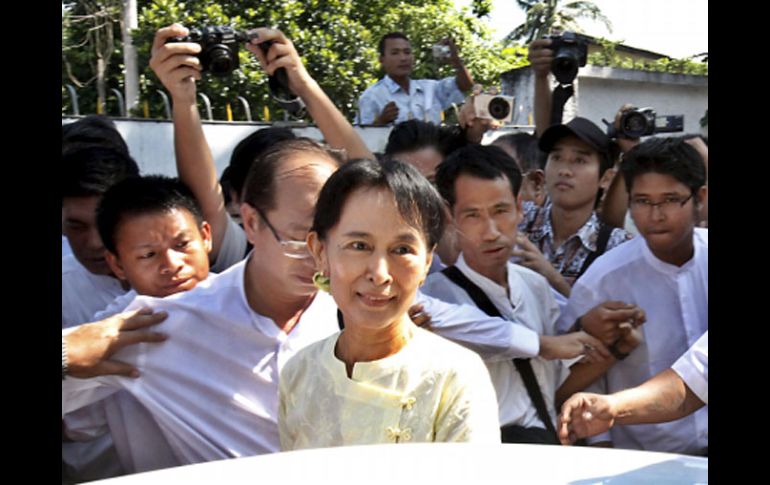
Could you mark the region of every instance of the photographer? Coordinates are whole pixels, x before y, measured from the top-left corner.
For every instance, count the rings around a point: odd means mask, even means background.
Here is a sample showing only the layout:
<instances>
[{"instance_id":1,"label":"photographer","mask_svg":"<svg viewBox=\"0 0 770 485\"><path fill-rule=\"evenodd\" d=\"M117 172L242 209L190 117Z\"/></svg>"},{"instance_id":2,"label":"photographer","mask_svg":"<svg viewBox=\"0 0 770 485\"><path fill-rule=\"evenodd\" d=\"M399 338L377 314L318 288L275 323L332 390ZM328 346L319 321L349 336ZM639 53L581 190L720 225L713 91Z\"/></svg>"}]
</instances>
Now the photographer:
<instances>
[{"instance_id":1,"label":"photographer","mask_svg":"<svg viewBox=\"0 0 770 485\"><path fill-rule=\"evenodd\" d=\"M451 39L444 39L438 44L449 48L448 62L453 65L456 71L456 76L438 80L415 80L409 79L414 67L414 55L408 38L400 32L392 32L383 36L379 42L380 64L386 75L376 83L365 90L359 100L359 124L381 126L413 119L432 122L437 125L441 123L441 112L453 104L463 103L463 92L470 90L474 83L471 74L460 59L457 47Z\"/></svg>"},{"instance_id":2,"label":"photographer","mask_svg":"<svg viewBox=\"0 0 770 485\"><path fill-rule=\"evenodd\" d=\"M153 45L150 66L170 93L173 103L174 140L177 170L180 178L193 192L201 206L205 220L210 222L212 230L212 248L210 256L215 265L212 270L221 271L243 258L246 246L245 233L228 215L212 154L204 134L196 101L196 80L201 80L200 44L193 42L167 42L171 39L187 36L190 31L177 23L157 30ZM306 70L293 44L279 31L271 29L256 29L257 38L246 46L259 60L268 75L273 75L277 69L285 67L291 91L303 100L309 113L330 146L344 149L350 158L371 158L372 154L350 124ZM266 55L255 42L274 41Z\"/></svg>"}]
</instances>

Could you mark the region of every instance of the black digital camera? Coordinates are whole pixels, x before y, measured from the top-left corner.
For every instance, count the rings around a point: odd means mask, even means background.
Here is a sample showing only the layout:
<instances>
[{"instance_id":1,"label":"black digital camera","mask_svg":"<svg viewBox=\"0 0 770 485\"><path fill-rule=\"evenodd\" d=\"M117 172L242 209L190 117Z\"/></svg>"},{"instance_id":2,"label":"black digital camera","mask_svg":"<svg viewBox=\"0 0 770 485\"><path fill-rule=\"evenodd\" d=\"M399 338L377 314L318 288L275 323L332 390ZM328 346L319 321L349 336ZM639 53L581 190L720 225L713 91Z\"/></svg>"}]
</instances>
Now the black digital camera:
<instances>
[{"instance_id":1,"label":"black digital camera","mask_svg":"<svg viewBox=\"0 0 770 485\"><path fill-rule=\"evenodd\" d=\"M213 74L220 76L226 76L239 67L239 61L238 56L239 44L248 40L246 35L228 26L206 26L206 27L190 29L188 37L172 38L167 42L191 42L198 43L201 47L201 51L198 55L203 71L209 71Z\"/></svg>"},{"instance_id":2,"label":"black digital camera","mask_svg":"<svg viewBox=\"0 0 770 485\"><path fill-rule=\"evenodd\" d=\"M187 37L170 38L167 42L191 42L198 43L201 47L201 51L198 55L203 72L209 71L213 74L220 76L227 76L240 66L238 56L239 44L256 38L256 34L251 32L247 33L240 32L228 26L207 26L200 28L191 28ZM274 99L284 108L294 115L300 116L304 114L304 102L291 91L287 74L285 68L278 68L272 76L268 76L268 87ZM266 55L273 42L271 39L257 44Z\"/></svg>"},{"instance_id":3,"label":"black digital camera","mask_svg":"<svg viewBox=\"0 0 770 485\"><path fill-rule=\"evenodd\" d=\"M577 75L579 67L585 66L587 61L587 37L568 31L560 35L547 36L546 38L552 40L551 45L547 47L554 51L554 58L551 65L551 70L559 84L571 84Z\"/></svg>"},{"instance_id":4,"label":"black digital camera","mask_svg":"<svg viewBox=\"0 0 770 485\"><path fill-rule=\"evenodd\" d=\"M601 120L607 125L607 135L611 138L623 138L634 139L659 133L667 133L680 132L684 131L684 115L674 115L658 116L653 108L649 107L643 108L634 108L623 113L619 121L619 128L615 129L614 125L605 120Z\"/></svg>"}]
</instances>

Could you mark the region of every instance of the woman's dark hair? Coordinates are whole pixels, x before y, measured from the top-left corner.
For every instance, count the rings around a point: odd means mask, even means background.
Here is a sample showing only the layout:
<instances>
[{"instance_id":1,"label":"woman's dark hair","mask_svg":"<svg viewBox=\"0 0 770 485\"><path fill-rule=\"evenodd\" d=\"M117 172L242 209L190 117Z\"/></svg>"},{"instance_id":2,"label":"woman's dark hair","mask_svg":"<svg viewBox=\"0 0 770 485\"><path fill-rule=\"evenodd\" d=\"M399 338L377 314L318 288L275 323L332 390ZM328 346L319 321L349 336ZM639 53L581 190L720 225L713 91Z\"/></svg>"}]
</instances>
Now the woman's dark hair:
<instances>
[{"instance_id":1,"label":"woman's dark hair","mask_svg":"<svg viewBox=\"0 0 770 485\"><path fill-rule=\"evenodd\" d=\"M119 228L124 223L130 223L131 219L142 215L168 212L174 209L181 210L187 210L194 218L199 228L204 220L201 208L189 188L178 179L160 175L130 177L121 181L110 187L103 196L97 208L96 215L97 227L105 248L111 252L117 255L117 242L115 238Z\"/></svg>"},{"instance_id":2,"label":"woman's dark hair","mask_svg":"<svg viewBox=\"0 0 770 485\"><path fill-rule=\"evenodd\" d=\"M460 175L465 174L482 179L493 180L504 176L508 179L513 195L518 196L522 180L521 172L517 163L502 148L492 145L469 145L454 152L439 165L436 172L436 185L441 195L450 207L454 207L456 201L455 190L455 182Z\"/></svg>"},{"instance_id":3,"label":"woman's dark hair","mask_svg":"<svg viewBox=\"0 0 770 485\"><path fill-rule=\"evenodd\" d=\"M275 200L275 175L281 165L295 155L314 155L331 161L340 166L345 161L341 152L333 150L309 138L300 137L279 142L273 145L252 163L242 189L241 202L247 203L253 207L266 212L274 208Z\"/></svg>"},{"instance_id":4,"label":"woman's dark hair","mask_svg":"<svg viewBox=\"0 0 770 485\"><path fill-rule=\"evenodd\" d=\"M706 183L706 174L704 161L695 148L681 138L661 138L648 139L633 148L625 155L621 168L627 190L631 192L634 179L640 175L652 172L668 175L690 188L691 194L695 192Z\"/></svg>"},{"instance_id":5,"label":"woman's dark hair","mask_svg":"<svg viewBox=\"0 0 770 485\"><path fill-rule=\"evenodd\" d=\"M437 191L419 171L409 164L395 160L388 160L382 162L360 159L345 164L330 177L322 188L318 201L311 230L316 232L320 239L325 239L328 232L338 223L345 204L351 193L360 188L381 188L389 190L393 195L400 214L409 225L421 231L429 249L434 248L443 234L445 222L443 204Z\"/></svg>"}]
</instances>

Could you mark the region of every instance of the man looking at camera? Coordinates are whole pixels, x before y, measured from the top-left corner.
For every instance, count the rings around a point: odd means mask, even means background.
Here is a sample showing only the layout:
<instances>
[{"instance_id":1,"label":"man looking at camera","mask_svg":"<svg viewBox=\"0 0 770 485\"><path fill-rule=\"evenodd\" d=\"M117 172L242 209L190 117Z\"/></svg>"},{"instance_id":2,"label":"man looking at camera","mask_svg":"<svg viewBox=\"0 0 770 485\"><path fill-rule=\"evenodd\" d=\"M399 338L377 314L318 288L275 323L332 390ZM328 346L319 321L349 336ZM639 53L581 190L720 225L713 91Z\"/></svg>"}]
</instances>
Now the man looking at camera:
<instances>
[{"instance_id":1,"label":"man looking at camera","mask_svg":"<svg viewBox=\"0 0 770 485\"><path fill-rule=\"evenodd\" d=\"M392 32L382 36L378 47L380 55L379 59L385 76L376 83L365 90L359 100L359 124L381 126L413 119L431 122L437 125L441 123L441 112L453 104L461 104L464 99L463 93L471 89L473 82L472 76L461 60L456 46L451 39L444 39L439 43L449 48L448 63L453 64L457 75L439 80L422 79L413 81L410 77L414 67L414 56L410 42L404 34L399 32Z\"/></svg>"}]
</instances>

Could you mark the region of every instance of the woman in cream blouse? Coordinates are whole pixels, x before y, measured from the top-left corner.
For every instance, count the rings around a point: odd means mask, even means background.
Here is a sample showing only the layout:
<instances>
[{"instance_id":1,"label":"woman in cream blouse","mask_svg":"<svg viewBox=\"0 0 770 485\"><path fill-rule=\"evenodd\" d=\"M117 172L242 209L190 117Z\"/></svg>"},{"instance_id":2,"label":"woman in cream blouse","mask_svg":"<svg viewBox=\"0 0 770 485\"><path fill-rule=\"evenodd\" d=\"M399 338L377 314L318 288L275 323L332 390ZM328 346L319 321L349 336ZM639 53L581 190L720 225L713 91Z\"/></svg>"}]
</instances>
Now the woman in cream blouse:
<instances>
[{"instance_id":1,"label":"woman in cream blouse","mask_svg":"<svg viewBox=\"0 0 770 485\"><path fill-rule=\"evenodd\" d=\"M414 325L407 312L430 267L432 252L444 229L442 201L430 183L411 166L397 161L382 162L361 160L347 163L327 181L320 194L312 228L307 241L323 279L343 315L344 330L301 351L286 364L280 375L279 427L282 450L331 446L382 443L428 442L471 442L500 443L496 397L486 368L476 354Z\"/></svg>"}]
</instances>

